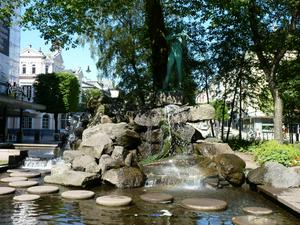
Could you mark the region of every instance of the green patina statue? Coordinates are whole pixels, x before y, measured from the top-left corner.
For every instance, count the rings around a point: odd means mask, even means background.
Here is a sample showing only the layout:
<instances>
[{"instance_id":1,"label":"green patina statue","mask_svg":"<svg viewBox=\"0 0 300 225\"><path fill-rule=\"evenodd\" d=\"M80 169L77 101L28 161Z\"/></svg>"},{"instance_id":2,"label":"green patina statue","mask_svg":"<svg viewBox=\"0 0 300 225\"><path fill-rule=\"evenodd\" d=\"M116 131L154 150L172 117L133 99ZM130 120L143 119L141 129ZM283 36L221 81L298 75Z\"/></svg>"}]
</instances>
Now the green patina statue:
<instances>
[{"instance_id":1,"label":"green patina statue","mask_svg":"<svg viewBox=\"0 0 300 225\"><path fill-rule=\"evenodd\" d=\"M168 59L167 68L167 73L164 82L163 88L166 90L170 88L170 83L174 83L177 88L181 87L183 76L183 50L186 46L186 38L189 36L184 32L180 32L182 33L173 34L169 35L165 38L169 44L170 48ZM176 76L172 76L173 74L175 72Z\"/></svg>"}]
</instances>

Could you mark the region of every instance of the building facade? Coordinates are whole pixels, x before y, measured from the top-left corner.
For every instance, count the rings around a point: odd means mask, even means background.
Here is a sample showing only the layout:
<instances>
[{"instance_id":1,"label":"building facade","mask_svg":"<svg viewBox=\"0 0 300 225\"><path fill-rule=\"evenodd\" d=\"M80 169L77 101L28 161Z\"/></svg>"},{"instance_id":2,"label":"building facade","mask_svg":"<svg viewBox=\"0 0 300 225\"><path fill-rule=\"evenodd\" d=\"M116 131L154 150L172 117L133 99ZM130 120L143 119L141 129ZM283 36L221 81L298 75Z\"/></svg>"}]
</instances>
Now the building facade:
<instances>
[{"instance_id":1,"label":"building facade","mask_svg":"<svg viewBox=\"0 0 300 225\"><path fill-rule=\"evenodd\" d=\"M24 93L23 101L33 102L34 96L34 90L33 85L35 81L38 74L42 74L63 71L64 69L64 64L62 56L60 51L56 51L52 53L46 54L39 50L33 48L30 46L21 51L18 66L19 75L18 84L22 89ZM53 114L49 113L42 112L30 109L26 109L23 113L24 114L23 121L21 122L23 130L23 135L33 138L37 133L39 136L38 140L42 137L52 137L54 132L54 118ZM20 126L20 117L9 117L7 124L9 135L8 134L9 141L15 141L17 132ZM59 115L58 128L65 128L65 119L64 115Z\"/></svg>"}]
</instances>

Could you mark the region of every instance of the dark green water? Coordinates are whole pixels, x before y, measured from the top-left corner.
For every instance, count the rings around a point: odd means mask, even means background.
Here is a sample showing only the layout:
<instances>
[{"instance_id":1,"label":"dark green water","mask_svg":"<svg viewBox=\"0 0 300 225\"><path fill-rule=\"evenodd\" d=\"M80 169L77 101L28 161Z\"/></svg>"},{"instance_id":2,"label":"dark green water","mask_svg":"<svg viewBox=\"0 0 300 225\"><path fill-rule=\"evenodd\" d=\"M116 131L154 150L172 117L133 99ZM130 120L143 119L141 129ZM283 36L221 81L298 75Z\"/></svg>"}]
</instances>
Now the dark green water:
<instances>
[{"instance_id":1,"label":"dark green water","mask_svg":"<svg viewBox=\"0 0 300 225\"><path fill-rule=\"evenodd\" d=\"M245 215L241 208L248 206L270 207L275 213L267 217L277 220L279 225L295 225L300 224L300 219L275 204L257 193L250 191L245 188L227 188L216 190L192 190L168 188L161 189L155 188L141 188L120 190L112 187L104 186L89 189L97 193L94 199L75 201L65 200L60 197L60 193L71 189L61 186L59 193L48 195L42 195L41 199L30 202L15 202L12 198L16 195L25 193L27 189L17 189L16 194L0 197L0 224L20 224L24 225L43 224L74 224L78 225L82 224L119 225L143 225L147 224L166 225L172 224L181 225L188 225L192 224L201 225L232 225L231 218L238 215ZM227 201L228 205L227 210L220 212L199 212L182 208L180 205L181 200L193 197L209 197L218 198ZM119 194L129 196L133 198L133 205L123 208L109 208L100 206L96 204L95 200L98 197L107 194ZM175 200L173 204L153 204L142 201L139 197L140 195L150 191L155 192L165 192L173 195ZM162 209L167 210L172 213L171 217L162 215ZM9 175L1 173L0 177L5 177ZM1 186L7 186L2 183Z\"/></svg>"}]
</instances>

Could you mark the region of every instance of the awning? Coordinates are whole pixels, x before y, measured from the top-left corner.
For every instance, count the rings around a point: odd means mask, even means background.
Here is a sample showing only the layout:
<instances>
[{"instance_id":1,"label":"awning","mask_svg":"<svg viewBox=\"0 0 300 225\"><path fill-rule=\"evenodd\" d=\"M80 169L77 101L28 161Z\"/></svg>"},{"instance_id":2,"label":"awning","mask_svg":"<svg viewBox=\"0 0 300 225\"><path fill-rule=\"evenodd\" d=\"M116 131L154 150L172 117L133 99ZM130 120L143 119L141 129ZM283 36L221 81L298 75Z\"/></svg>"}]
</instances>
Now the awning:
<instances>
[{"instance_id":1,"label":"awning","mask_svg":"<svg viewBox=\"0 0 300 225\"><path fill-rule=\"evenodd\" d=\"M5 96L1 96L0 94L0 106L7 106L11 108L27 109L42 110L46 110L46 106L44 105L28 102L18 100L11 97Z\"/></svg>"}]
</instances>

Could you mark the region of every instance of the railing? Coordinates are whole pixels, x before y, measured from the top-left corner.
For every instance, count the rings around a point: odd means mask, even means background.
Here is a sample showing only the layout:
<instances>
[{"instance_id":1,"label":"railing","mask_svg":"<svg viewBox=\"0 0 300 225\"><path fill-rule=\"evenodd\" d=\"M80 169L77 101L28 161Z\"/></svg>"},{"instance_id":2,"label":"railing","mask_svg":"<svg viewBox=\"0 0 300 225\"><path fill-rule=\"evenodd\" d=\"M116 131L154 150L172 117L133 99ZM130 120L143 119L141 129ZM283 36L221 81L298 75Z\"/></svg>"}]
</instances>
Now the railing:
<instances>
[{"instance_id":1,"label":"railing","mask_svg":"<svg viewBox=\"0 0 300 225\"><path fill-rule=\"evenodd\" d=\"M12 86L9 82L1 81L0 82L0 93L1 95L10 96L16 99L24 101L25 100L30 101L32 96L32 86L18 86L15 82Z\"/></svg>"}]
</instances>

